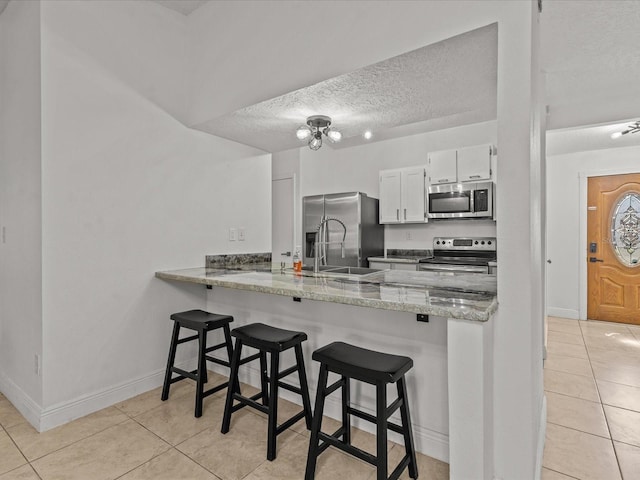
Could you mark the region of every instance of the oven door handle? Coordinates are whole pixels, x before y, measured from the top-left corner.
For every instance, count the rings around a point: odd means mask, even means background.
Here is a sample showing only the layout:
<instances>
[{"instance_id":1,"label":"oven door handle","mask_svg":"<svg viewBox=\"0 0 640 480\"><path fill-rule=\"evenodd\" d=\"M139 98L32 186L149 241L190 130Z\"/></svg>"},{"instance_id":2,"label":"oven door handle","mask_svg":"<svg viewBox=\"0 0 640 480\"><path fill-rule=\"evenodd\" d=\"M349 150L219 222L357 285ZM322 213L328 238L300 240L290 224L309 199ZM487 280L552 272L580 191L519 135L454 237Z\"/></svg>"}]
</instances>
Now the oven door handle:
<instances>
[{"instance_id":1,"label":"oven door handle","mask_svg":"<svg viewBox=\"0 0 640 480\"><path fill-rule=\"evenodd\" d=\"M439 264L428 264L424 263L419 265L419 270L422 271L443 272L460 273L469 273L488 274L488 266L479 266L461 265Z\"/></svg>"}]
</instances>

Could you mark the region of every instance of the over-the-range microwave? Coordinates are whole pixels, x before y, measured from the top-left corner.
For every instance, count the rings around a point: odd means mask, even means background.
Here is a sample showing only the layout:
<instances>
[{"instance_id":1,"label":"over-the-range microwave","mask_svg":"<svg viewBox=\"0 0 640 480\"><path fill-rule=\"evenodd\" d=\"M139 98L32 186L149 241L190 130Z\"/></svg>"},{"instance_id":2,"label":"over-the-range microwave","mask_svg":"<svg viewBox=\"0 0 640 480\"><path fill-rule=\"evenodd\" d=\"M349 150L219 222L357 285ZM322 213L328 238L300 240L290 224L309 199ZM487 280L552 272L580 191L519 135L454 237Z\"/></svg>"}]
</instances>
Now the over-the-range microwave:
<instances>
[{"instance_id":1,"label":"over-the-range microwave","mask_svg":"<svg viewBox=\"0 0 640 480\"><path fill-rule=\"evenodd\" d=\"M492 219L494 203L494 182L480 182L478 183L464 183L429 186L427 196L427 205L428 219L452 219L479 218Z\"/></svg>"}]
</instances>

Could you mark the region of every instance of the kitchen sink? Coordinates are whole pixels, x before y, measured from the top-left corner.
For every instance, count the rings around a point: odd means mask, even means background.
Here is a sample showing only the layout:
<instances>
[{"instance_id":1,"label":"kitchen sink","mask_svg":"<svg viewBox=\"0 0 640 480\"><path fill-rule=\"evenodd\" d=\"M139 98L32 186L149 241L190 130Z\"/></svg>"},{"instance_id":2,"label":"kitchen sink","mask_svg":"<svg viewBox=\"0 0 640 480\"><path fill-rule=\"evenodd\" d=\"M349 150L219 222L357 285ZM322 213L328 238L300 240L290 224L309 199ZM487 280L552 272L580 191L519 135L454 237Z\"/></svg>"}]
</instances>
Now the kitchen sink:
<instances>
[{"instance_id":1,"label":"kitchen sink","mask_svg":"<svg viewBox=\"0 0 640 480\"><path fill-rule=\"evenodd\" d=\"M336 266L324 265L319 267L319 272L330 275L359 275L357 276L365 275L381 271L380 269L376 269L363 267L345 266ZM301 268L305 271L313 272L314 269L313 266L304 266Z\"/></svg>"}]
</instances>

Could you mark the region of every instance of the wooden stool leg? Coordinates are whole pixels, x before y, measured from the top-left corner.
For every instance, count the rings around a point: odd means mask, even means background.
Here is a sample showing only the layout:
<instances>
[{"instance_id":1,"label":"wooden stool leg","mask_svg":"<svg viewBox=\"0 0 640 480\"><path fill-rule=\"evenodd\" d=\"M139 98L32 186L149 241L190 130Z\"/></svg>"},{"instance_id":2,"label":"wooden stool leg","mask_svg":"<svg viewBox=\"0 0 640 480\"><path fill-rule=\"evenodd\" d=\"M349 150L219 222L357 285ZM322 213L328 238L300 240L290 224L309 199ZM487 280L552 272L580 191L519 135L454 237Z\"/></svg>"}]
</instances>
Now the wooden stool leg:
<instances>
[{"instance_id":1,"label":"wooden stool leg","mask_svg":"<svg viewBox=\"0 0 640 480\"><path fill-rule=\"evenodd\" d=\"M268 424L268 437L267 460L271 461L276 458L276 438L277 434L278 392L279 360L279 352L271 352L271 363L269 379L269 401Z\"/></svg>"},{"instance_id":2,"label":"wooden stool leg","mask_svg":"<svg viewBox=\"0 0 640 480\"><path fill-rule=\"evenodd\" d=\"M235 384L238 380L238 373L240 362L242 346L242 342L238 339L236 339L235 347L233 351L233 356L231 364L229 383ZM233 404L233 400L234 392L232 388L227 388L227 392L224 412L221 433L226 434L229 430Z\"/></svg>"},{"instance_id":3,"label":"wooden stool leg","mask_svg":"<svg viewBox=\"0 0 640 480\"><path fill-rule=\"evenodd\" d=\"M232 361L233 357L233 345L231 336L230 332L230 328L228 324L224 324L223 329L224 335L229 364L231 366ZM229 375L228 388L232 388L233 392L240 393L239 381L236 379L232 381L231 373Z\"/></svg>"},{"instance_id":4,"label":"wooden stool leg","mask_svg":"<svg viewBox=\"0 0 640 480\"><path fill-rule=\"evenodd\" d=\"M308 385L304 361L302 349L301 345L295 345L295 353L298 370L299 379L304 412L305 412L305 420L307 429L311 431L312 417L312 413L311 409Z\"/></svg>"},{"instance_id":5,"label":"wooden stool leg","mask_svg":"<svg viewBox=\"0 0 640 480\"><path fill-rule=\"evenodd\" d=\"M344 432L343 435L343 442L347 444L351 444L350 425L351 427L350 416L348 409L350 402L350 377L342 376L342 424Z\"/></svg>"},{"instance_id":6,"label":"wooden stool leg","mask_svg":"<svg viewBox=\"0 0 640 480\"><path fill-rule=\"evenodd\" d=\"M174 322L174 326L171 340L167 365L161 398L164 401L168 399L171 382L172 374L172 369L174 365L180 329L180 326L178 322Z\"/></svg>"},{"instance_id":7,"label":"wooden stool leg","mask_svg":"<svg viewBox=\"0 0 640 480\"><path fill-rule=\"evenodd\" d=\"M387 399L386 384L381 382L376 384L376 414L377 420L376 424L377 428L376 436L377 444L377 459L376 463L377 473L376 480L387 480L388 463L387 452L387 416L386 412L387 406Z\"/></svg>"},{"instance_id":8,"label":"wooden stool leg","mask_svg":"<svg viewBox=\"0 0 640 480\"><path fill-rule=\"evenodd\" d=\"M262 404L268 407L269 403L268 374L267 365L266 352L261 350L259 358L260 362L260 375L262 399Z\"/></svg>"},{"instance_id":9,"label":"wooden stool leg","mask_svg":"<svg viewBox=\"0 0 640 480\"><path fill-rule=\"evenodd\" d=\"M205 353L206 347L206 330L200 330L198 336L199 344L198 365L197 370L196 393L195 418L202 417L204 383L206 382L206 376L207 378Z\"/></svg>"},{"instance_id":10,"label":"wooden stool leg","mask_svg":"<svg viewBox=\"0 0 640 480\"><path fill-rule=\"evenodd\" d=\"M305 474L305 480L313 480L315 476L315 472L317 463L317 457L319 453L319 434L322 422L325 399L325 393L328 375L327 365L321 364L319 374L316 395L315 405L308 453Z\"/></svg>"},{"instance_id":11,"label":"wooden stool leg","mask_svg":"<svg viewBox=\"0 0 640 480\"><path fill-rule=\"evenodd\" d=\"M397 383L398 396L402 399L402 404L400 408L401 417L403 429L403 433L406 455L410 456L410 462L408 466L409 476L413 479L418 479L418 469L412 430L406 385L405 376L402 376Z\"/></svg>"}]
</instances>

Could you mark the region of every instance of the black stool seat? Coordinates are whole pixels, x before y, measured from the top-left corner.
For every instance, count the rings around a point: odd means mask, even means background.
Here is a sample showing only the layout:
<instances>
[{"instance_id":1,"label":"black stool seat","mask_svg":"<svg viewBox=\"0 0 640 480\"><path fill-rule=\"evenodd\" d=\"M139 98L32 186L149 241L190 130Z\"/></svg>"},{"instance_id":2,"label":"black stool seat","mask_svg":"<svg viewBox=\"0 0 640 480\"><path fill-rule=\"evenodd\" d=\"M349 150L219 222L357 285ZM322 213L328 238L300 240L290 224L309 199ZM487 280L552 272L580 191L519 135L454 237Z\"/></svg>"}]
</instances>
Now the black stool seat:
<instances>
[{"instance_id":1,"label":"black stool seat","mask_svg":"<svg viewBox=\"0 0 640 480\"><path fill-rule=\"evenodd\" d=\"M313 352L312 359L327 365L330 371L369 383L380 381L387 383L396 383L413 365L412 358L379 352L355 346L342 342L334 342Z\"/></svg>"},{"instance_id":2,"label":"black stool seat","mask_svg":"<svg viewBox=\"0 0 640 480\"><path fill-rule=\"evenodd\" d=\"M221 327L226 324L233 322L233 317L229 315L211 313L201 310L191 310L172 314L170 318L175 321L179 321L183 327L189 328L194 330L205 329L209 331Z\"/></svg>"},{"instance_id":3,"label":"black stool seat","mask_svg":"<svg viewBox=\"0 0 640 480\"><path fill-rule=\"evenodd\" d=\"M407 467L410 478L418 479L418 471L408 403L405 375L413 366L412 358L369 350L342 342L334 342L315 351L311 357L320 363L320 371L305 474L305 480L314 480L318 456L329 446L333 446L376 467L376 480L397 480ZM376 424L376 455L371 454L351 444L351 414ZM362 381L374 385L376 389L376 415L352 407L350 399L350 379ZM338 430L331 434L320 431L326 397L341 388L342 397L342 424ZM388 472L387 429L402 434L405 446L405 455L389 476ZM387 387L388 383L396 383L398 398L389 405L387 403ZM393 423L388 420L396 410L400 410L401 425ZM340 375L340 379L327 387L329 371Z\"/></svg>"},{"instance_id":4,"label":"black stool seat","mask_svg":"<svg viewBox=\"0 0 640 480\"><path fill-rule=\"evenodd\" d=\"M204 389L204 385L208 380L206 361L212 362L229 368L232 356L232 342L229 324L234 320L232 316L207 312L202 310L191 310L172 314L170 318L174 321L174 325L161 398L164 401L168 399L171 384L186 378L196 381L195 417L201 417L204 398L228 387L229 382L224 382L206 391ZM196 370L188 371L174 366L177 345L192 341L198 341L198 364ZM225 341L207 348L207 333L222 328ZM209 355L211 352L225 348L228 360L224 360ZM180 338L180 331L182 327L196 332L196 334L188 337ZM239 384L235 383L234 388L239 390ZM174 372L177 376L173 377Z\"/></svg>"},{"instance_id":5,"label":"black stool seat","mask_svg":"<svg viewBox=\"0 0 640 480\"><path fill-rule=\"evenodd\" d=\"M262 350L282 352L303 341L307 340L307 335L303 332L292 331L274 327L260 323L254 323L248 325L236 328L232 332L232 336L241 340L243 344Z\"/></svg>"},{"instance_id":6,"label":"black stool seat","mask_svg":"<svg viewBox=\"0 0 640 480\"><path fill-rule=\"evenodd\" d=\"M268 418L267 447L267 459L271 461L276 458L276 437L301 419L305 419L307 429L311 428L312 415L301 343L307 339L307 335L303 332L282 329L259 323L255 323L236 328L230 334L236 338L231 367L230 381L238 383L238 369L243 362L260 359L261 383L261 391L250 397L242 396L239 391L227 390L227 394L221 431L224 435L229 431L232 413L246 406L252 407L266 414ZM302 397L303 410L279 425L277 423L278 391L279 387L298 394ZM291 348L294 348L296 361L295 365L280 371L280 354ZM295 372L298 373L300 387L285 383L280 380ZM260 350L257 354L241 360L241 352L244 345ZM270 370L267 369L267 353L270 354Z\"/></svg>"}]
</instances>

